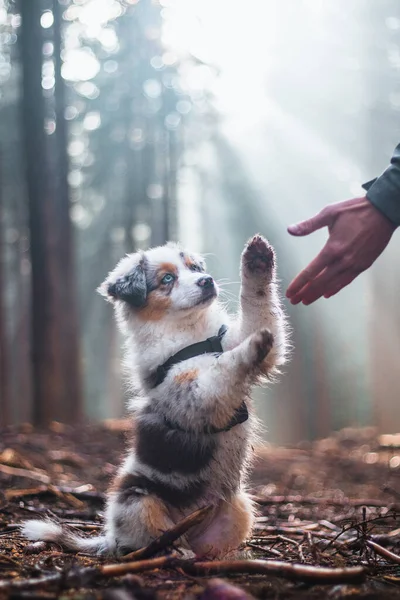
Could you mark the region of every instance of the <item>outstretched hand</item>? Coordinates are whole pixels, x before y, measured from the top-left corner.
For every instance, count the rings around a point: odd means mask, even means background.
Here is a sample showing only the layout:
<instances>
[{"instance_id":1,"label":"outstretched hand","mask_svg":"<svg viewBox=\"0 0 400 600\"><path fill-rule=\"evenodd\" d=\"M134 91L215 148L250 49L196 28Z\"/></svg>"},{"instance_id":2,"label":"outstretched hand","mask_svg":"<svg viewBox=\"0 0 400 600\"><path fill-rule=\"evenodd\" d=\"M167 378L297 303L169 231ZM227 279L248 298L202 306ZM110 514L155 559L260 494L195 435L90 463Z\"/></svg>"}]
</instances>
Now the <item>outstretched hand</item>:
<instances>
[{"instance_id":1,"label":"outstretched hand","mask_svg":"<svg viewBox=\"0 0 400 600\"><path fill-rule=\"evenodd\" d=\"M322 296L328 298L334 295L350 283L361 273L370 267L387 246L396 227L370 203L366 197L361 197L333 204L328 206L315 216L310 219L289 227L288 232L295 236L304 236L324 227L328 227L329 237L324 247L315 259L292 281L287 290L286 294L292 304L302 303L308 306Z\"/></svg>"}]
</instances>

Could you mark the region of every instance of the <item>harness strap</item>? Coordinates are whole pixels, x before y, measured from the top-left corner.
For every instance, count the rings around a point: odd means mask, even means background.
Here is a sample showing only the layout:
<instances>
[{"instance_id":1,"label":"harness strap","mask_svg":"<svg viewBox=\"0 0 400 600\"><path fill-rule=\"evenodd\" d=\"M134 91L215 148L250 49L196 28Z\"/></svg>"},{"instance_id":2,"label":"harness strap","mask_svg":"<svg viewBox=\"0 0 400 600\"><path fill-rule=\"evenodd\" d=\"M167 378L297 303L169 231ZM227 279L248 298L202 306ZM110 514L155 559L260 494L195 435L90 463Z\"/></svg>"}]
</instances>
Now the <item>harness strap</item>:
<instances>
[{"instance_id":1,"label":"harness strap","mask_svg":"<svg viewBox=\"0 0 400 600\"><path fill-rule=\"evenodd\" d=\"M223 352L221 341L227 330L227 325L222 325L219 330L217 335L200 342L187 346L172 356L170 358L157 368L152 387L156 387L164 381L170 369L175 365L181 362L200 355L209 353L220 354Z\"/></svg>"},{"instance_id":2,"label":"harness strap","mask_svg":"<svg viewBox=\"0 0 400 600\"><path fill-rule=\"evenodd\" d=\"M213 426L205 426L202 432L204 434L216 434L229 431L235 426L240 424L244 422L248 419L249 415L247 406L244 400L238 409L236 409L232 417L229 422L225 427L221 428L217 428ZM193 430L184 429L179 425L170 421L164 416L164 421L166 426L171 430L175 430L180 431L186 433L190 433L194 434L197 433Z\"/></svg>"},{"instance_id":3,"label":"harness strap","mask_svg":"<svg viewBox=\"0 0 400 600\"><path fill-rule=\"evenodd\" d=\"M227 330L227 325L222 325L219 330L217 335L200 342L190 345L179 351L157 368L151 387L154 388L161 384L165 379L170 369L175 365L183 361L205 354L223 354L222 339ZM234 414L227 425L223 428L218 428L211 426L204 427L203 433L208 434L215 434L228 431L234 427L246 421L249 416L248 409L244 400L239 408L235 410ZM195 433L184 429L177 424L172 422L165 418L165 423L170 430L177 430L188 433Z\"/></svg>"}]
</instances>

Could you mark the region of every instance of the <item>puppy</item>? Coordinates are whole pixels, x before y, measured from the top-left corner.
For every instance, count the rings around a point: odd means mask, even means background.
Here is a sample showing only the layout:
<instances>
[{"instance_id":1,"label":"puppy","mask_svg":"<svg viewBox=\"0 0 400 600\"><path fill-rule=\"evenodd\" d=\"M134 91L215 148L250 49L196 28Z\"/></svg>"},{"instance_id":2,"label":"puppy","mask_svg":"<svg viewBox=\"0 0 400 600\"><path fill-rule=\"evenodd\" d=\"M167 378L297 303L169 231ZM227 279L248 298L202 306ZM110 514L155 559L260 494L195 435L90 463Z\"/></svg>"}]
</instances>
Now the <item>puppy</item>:
<instances>
[{"instance_id":1,"label":"puppy","mask_svg":"<svg viewBox=\"0 0 400 600\"><path fill-rule=\"evenodd\" d=\"M257 235L246 246L242 255L240 309L236 317L229 316L217 301L218 286L206 270L204 260L173 243L125 256L98 289L114 306L117 322L125 338L125 363L131 385L141 391L131 403L133 435L128 451L108 494L104 534L99 537L85 538L52 521L28 521L21 529L28 539L55 541L67 548L78 551L119 554L142 547L198 508L211 504L212 510L203 522L188 531L181 544L198 556L221 557L237 549L251 532L255 511L245 487L257 425L250 398L251 387L266 378L271 379L285 361L287 350L287 328L276 284L274 251L265 239Z\"/></svg>"}]
</instances>

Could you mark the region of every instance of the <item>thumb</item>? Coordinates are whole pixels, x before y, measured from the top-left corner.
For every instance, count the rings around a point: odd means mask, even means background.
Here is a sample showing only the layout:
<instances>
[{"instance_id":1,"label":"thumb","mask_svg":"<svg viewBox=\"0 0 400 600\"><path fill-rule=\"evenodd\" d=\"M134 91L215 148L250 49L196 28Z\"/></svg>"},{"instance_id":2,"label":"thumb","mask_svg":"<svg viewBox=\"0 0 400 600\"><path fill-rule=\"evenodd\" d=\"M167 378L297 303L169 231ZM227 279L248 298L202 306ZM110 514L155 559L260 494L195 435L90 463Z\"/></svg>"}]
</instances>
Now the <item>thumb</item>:
<instances>
[{"instance_id":1,"label":"thumb","mask_svg":"<svg viewBox=\"0 0 400 600\"><path fill-rule=\"evenodd\" d=\"M313 217L307 220L302 221L296 224L290 226L286 229L291 235L298 236L304 236L309 234L330 224L332 220L332 215L325 209Z\"/></svg>"}]
</instances>

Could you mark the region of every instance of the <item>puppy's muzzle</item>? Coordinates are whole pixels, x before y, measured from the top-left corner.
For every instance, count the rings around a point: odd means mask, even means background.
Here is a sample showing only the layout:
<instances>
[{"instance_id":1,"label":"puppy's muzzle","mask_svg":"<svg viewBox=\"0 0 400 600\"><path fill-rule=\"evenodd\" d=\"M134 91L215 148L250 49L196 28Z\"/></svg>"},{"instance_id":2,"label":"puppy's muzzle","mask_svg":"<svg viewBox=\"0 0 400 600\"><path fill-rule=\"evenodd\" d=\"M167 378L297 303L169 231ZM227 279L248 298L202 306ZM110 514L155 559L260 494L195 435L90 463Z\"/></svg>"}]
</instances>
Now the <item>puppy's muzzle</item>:
<instances>
[{"instance_id":1,"label":"puppy's muzzle","mask_svg":"<svg viewBox=\"0 0 400 600\"><path fill-rule=\"evenodd\" d=\"M200 303L204 303L209 301L217 296L217 291L216 286L212 277L208 276L202 276L196 281L196 285L200 287L201 293Z\"/></svg>"},{"instance_id":2,"label":"puppy's muzzle","mask_svg":"<svg viewBox=\"0 0 400 600\"><path fill-rule=\"evenodd\" d=\"M196 284L205 291L205 290L210 291L215 288L213 278L209 276L205 277L201 277L201 278L197 280Z\"/></svg>"}]
</instances>

